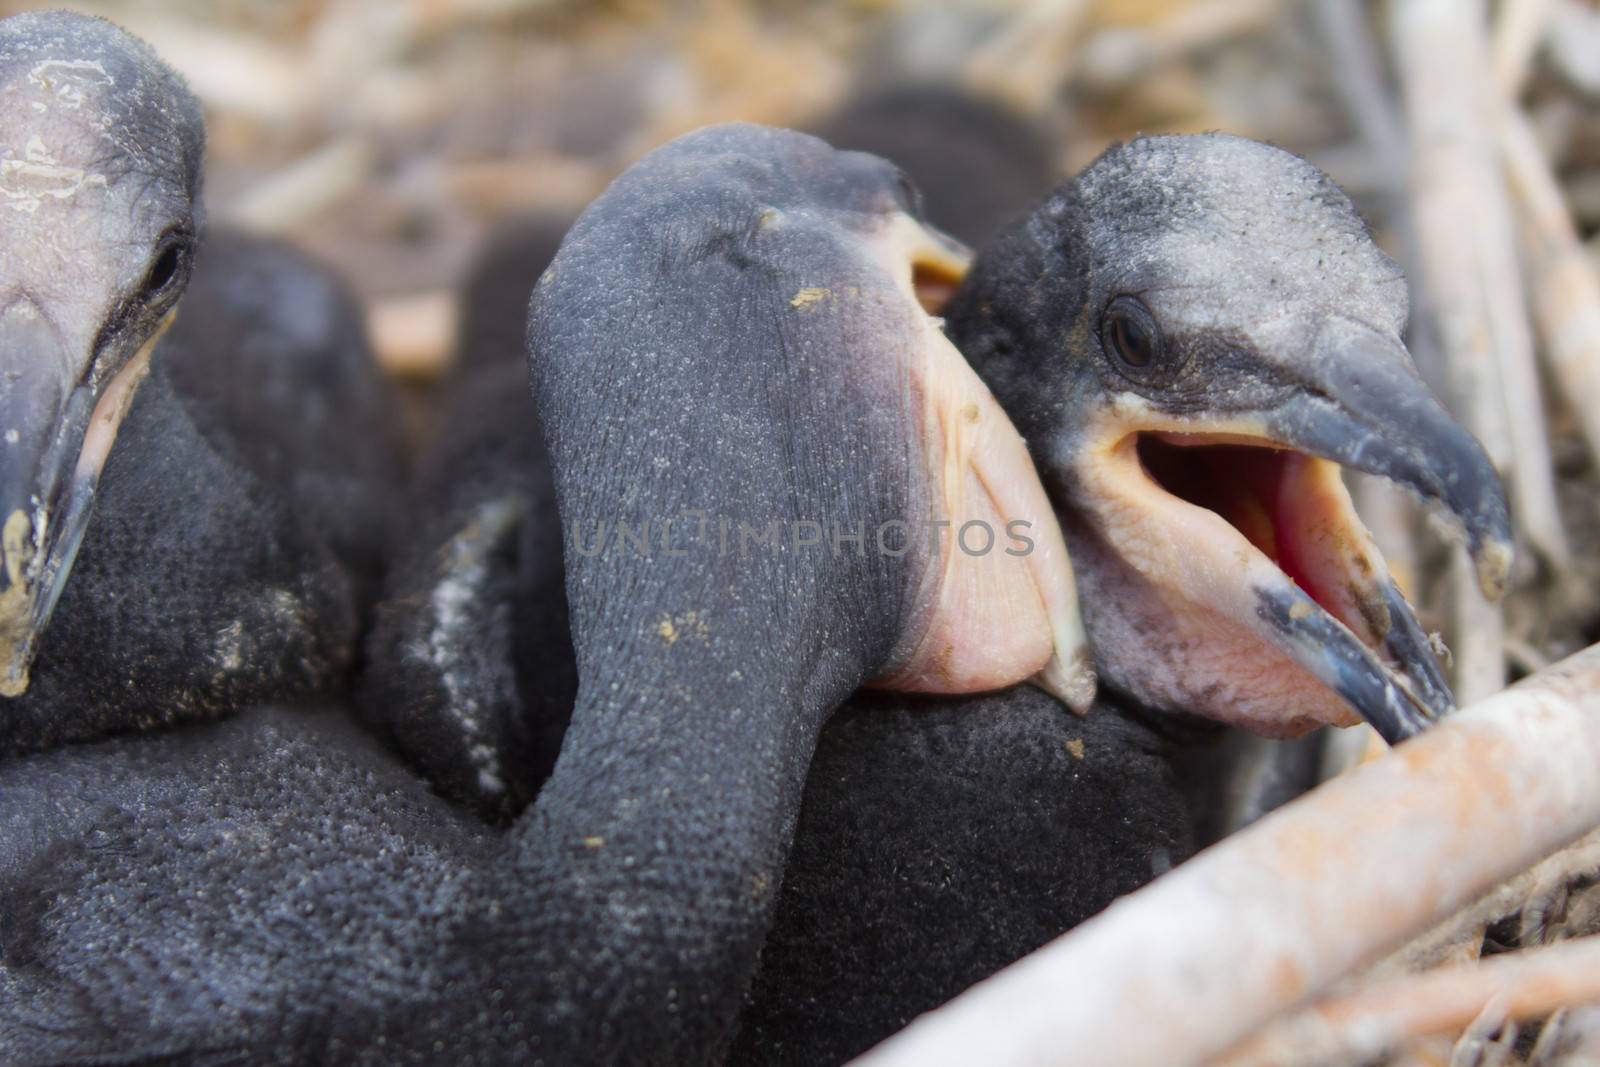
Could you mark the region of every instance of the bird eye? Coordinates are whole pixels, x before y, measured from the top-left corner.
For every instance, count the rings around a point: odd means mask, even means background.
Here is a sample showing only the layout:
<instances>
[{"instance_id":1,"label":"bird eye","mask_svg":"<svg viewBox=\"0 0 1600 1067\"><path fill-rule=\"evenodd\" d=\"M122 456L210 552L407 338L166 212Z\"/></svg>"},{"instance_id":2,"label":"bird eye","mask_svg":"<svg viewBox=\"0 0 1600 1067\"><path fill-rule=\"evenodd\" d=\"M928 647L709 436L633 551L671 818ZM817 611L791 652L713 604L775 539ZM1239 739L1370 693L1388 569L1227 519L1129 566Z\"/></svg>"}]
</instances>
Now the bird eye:
<instances>
[{"instance_id":1,"label":"bird eye","mask_svg":"<svg viewBox=\"0 0 1600 1067\"><path fill-rule=\"evenodd\" d=\"M181 273L186 253L185 246L180 242L174 241L165 245L152 263L141 285L140 295L143 302L148 303L158 299L171 288Z\"/></svg>"},{"instance_id":2,"label":"bird eye","mask_svg":"<svg viewBox=\"0 0 1600 1067\"><path fill-rule=\"evenodd\" d=\"M1162 337L1154 318L1142 301L1130 296L1119 296L1108 305L1102 317L1101 334L1103 348L1123 372L1135 377L1146 377L1160 366L1162 351Z\"/></svg>"}]
</instances>

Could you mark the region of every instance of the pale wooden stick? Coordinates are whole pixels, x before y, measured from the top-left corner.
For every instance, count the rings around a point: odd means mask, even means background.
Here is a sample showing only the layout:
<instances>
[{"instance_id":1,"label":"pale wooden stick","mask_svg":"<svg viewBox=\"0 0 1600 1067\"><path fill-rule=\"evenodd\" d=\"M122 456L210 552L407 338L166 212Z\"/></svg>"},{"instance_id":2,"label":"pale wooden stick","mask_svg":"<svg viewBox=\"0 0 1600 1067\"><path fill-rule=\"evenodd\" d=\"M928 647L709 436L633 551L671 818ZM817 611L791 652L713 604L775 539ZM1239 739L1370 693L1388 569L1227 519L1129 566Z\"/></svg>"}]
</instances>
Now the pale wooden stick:
<instances>
[{"instance_id":1,"label":"pale wooden stick","mask_svg":"<svg viewBox=\"0 0 1600 1067\"><path fill-rule=\"evenodd\" d=\"M1074 73L1097 92L1112 92L1151 80L1154 73L1194 52L1256 30L1281 18L1284 10L1278 0L1197 0L1172 6L1172 13L1141 27L1114 25L1094 32L1077 53L1078 66Z\"/></svg>"},{"instance_id":2,"label":"pale wooden stick","mask_svg":"<svg viewBox=\"0 0 1600 1067\"><path fill-rule=\"evenodd\" d=\"M1492 334L1483 306L1478 261L1483 253L1475 235L1482 205L1482 184L1475 177L1490 166L1476 102L1484 93L1473 85L1487 61L1480 33L1474 33L1485 13L1480 0L1399 0L1390 6L1390 29L1413 145L1411 167L1412 209L1419 240L1421 303L1434 313L1446 363L1464 418L1500 471L1509 470L1513 453L1506 409L1501 399L1501 374L1492 349Z\"/></svg>"},{"instance_id":3,"label":"pale wooden stick","mask_svg":"<svg viewBox=\"0 0 1600 1067\"><path fill-rule=\"evenodd\" d=\"M1365 6L1353 0L1316 0L1312 8L1320 34L1329 54L1329 68L1337 72L1331 84L1369 149L1385 164L1386 184L1398 189L1404 185L1405 132L1395 104L1386 85L1380 64L1380 52L1369 25Z\"/></svg>"},{"instance_id":4,"label":"pale wooden stick","mask_svg":"<svg viewBox=\"0 0 1600 1067\"><path fill-rule=\"evenodd\" d=\"M1584 247L1568 209L1565 196L1525 116L1513 107L1504 109L1500 128L1503 156L1518 210L1534 316L1543 340L1546 363L1575 414L1596 461L1600 463L1600 273Z\"/></svg>"},{"instance_id":5,"label":"pale wooden stick","mask_svg":"<svg viewBox=\"0 0 1600 1067\"><path fill-rule=\"evenodd\" d=\"M254 184L225 206L222 215L229 222L260 233L281 234L298 226L356 192L371 173L374 165L374 153L360 138L346 137L323 146Z\"/></svg>"},{"instance_id":6,"label":"pale wooden stick","mask_svg":"<svg viewBox=\"0 0 1600 1067\"><path fill-rule=\"evenodd\" d=\"M1449 587L1452 623L1451 644L1452 681L1457 701L1470 705L1501 690L1506 682L1505 659L1505 623L1503 614L1499 607L1483 600L1474 567L1459 554L1452 561L1449 576Z\"/></svg>"},{"instance_id":7,"label":"pale wooden stick","mask_svg":"<svg viewBox=\"0 0 1600 1067\"><path fill-rule=\"evenodd\" d=\"M1504 0L1499 6L1493 36L1493 71L1495 82L1508 100L1515 100L1524 85L1532 59L1543 39L1552 6L1551 0Z\"/></svg>"},{"instance_id":8,"label":"pale wooden stick","mask_svg":"<svg viewBox=\"0 0 1600 1067\"><path fill-rule=\"evenodd\" d=\"M1507 197L1488 126L1500 106L1500 91L1491 82L1483 0L1396 0L1390 7L1390 32L1405 99L1412 151L1411 201L1419 256L1418 289L1423 309L1433 315L1446 366L1460 411L1498 469L1509 474L1514 517L1521 535L1559 572L1568 570L1569 550L1557 507L1553 473ZM1455 688L1459 699L1468 703L1496 691L1504 681L1503 617L1472 592L1466 561L1458 557L1453 563L1451 590Z\"/></svg>"},{"instance_id":9,"label":"pale wooden stick","mask_svg":"<svg viewBox=\"0 0 1600 1067\"><path fill-rule=\"evenodd\" d=\"M1509 204L1491 132L1501 107L1498 89L1489 82L1485 9L1481 0L1397 0L1391 6L1391 34L1404 92L1413 149L1412 202L1418 229L1423 278L1437 316L1441 340L1471 429L1479 436L1498 468L1510 472L1515 516L1528 541L1551 563L1563 568L1569 555L1557 508L1549 449Z\"/></svg>"},{"instance_id":10,"label":"pale wooden stick","mask_svg":"<svg viewBox=\"0 0 1600 1067\"><path fill-rule=\"evenodd\" d=\"M1367 970L1359 981L1383 980L1443 965L1477 959L1486 928L1528 907L1529 903L1549 896L1554 887L1567 885L1600 871L1600 829L1596 829L1566 848L1556 852L1528 870L1498 886Z\"/></svg>"},{"instance_id":11,"label":"pale wooden stick","mask_svg":"<svg viewBox=\"0 0 1600 1067\"><path fill-rule=\"evenodd\" d=\"M1212 1067L1309 1067L1316 1064L1367 1061L1413 1037L1460 1032L1494 1002L1498 1018L1524 1022L1542 1018L1565 1006L1600 1001L1600 938L1587 938L1523 952L1503 954L1464 966L1449 967L1379 983L1349 995L1324 1001L1307 1011L1276 1023L1214 1062Z\"/></svg>"},{"instance_id":12,"label":"pale wooden stick","mask_svg":"<svg viewBox=\"0 0 1600 1067\"><path fill-rule=\"evenodd\" d=\"M1551 65L1559 72L1567 83L1591 101L1600 96L1600 14L1589 0L1554 0L1550 29L1546 37L1547 54Z\"/></svg>"},{"instance_id":13,"label":"pale wooden stick","mask_svg":"<svg viewBox=\"0 0 1600 1067\"><path fill-rule=\"evenodd\" d=\"M1071 55L1092 12L1089 0L1051 0L1022 6L970 52L962 64L961 80L975 89L997 95L1028 111L1041 111L1051 102L1065 72L1072 70Z\"/></svg>"},{"instance_id":14,"label":"pale wooden stick","mask_svg":"<svg viewBox=\"0 0 1600 1067\"><path fill-rule=\"evenodd\" d=\"M187 80L197 95L210 107L273 125L289 126L304 120L318 105L305 57L253 34L232 32L170 13L164 6L70 0L57 6L109 18L145 40Z\"/></svg>"},{"instance_id":15,"label":"pale wooden stick","mask_svg":"<svg viewBox=\"0 0 1600 1067\"><path fill-rule=\"evenodd\" d=\"M862 1067L1055 1064L1074 1055L1099 1067L1184 1067L1217 1055L1279 1013L1296 1005L1600 822L1600 646L1595 646L1487 701L1458 713L1386 757L1339 777L1218 844L1030 956L976 986L861 1058Z\"/></svg>"},{"instance_id":16,"label":"pale wooden stick","mask_svg":"<svg viewBox=\"0 0 1600 1067\"><path fill-rule=\"evenodd\" d=\"M1600 1005L1591 1004L1563 1010L1546 1023L1529 1057L1530 1067L1581 1067L1600 1062Z\"/></svg>"}]
</instances>

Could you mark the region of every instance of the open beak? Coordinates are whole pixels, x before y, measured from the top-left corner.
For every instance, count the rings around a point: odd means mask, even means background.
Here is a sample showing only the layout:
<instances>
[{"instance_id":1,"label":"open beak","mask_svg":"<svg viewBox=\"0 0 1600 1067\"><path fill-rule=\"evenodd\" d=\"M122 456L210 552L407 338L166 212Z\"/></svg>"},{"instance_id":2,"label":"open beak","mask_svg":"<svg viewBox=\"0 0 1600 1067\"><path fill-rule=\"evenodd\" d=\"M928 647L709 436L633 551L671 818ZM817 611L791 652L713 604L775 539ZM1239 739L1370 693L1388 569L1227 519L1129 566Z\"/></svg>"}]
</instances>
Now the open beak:
<instances>
[{"instance_id":1,"label":"open beak","mask_svg":"<svg viewBox=\"0 0 1600 1067\"><path fill-rule=\"evenodd\" d=\"M149 356L171 316L99 390L69 370L85 361L73 358L41 317L12 315L0 322L0 365L9 369L0 378L0 696L15 697L25 693L38 644L66 582L92 512L95 489L118 430L149 365Z\"/></svg>"},{"instance_id":2,"label":"open beak","mask_svg":"<svg viewBox=\"0 0 1600 1067\"><path fill-rule=\"evenodd\" d=\"M1176 591L1174 612L1210 611L1274 649L1281 667L1310 675L1393 744L1412 735L1453 708L1453 699L1423 630L1357 515L1339 473L1341 465L1390 479L1448 510L1464 531L1485 593L1496 597L1505 587L1512 549L1505 499L1496 474L1478 443L1454 421L1417 378L1399 341L1341 319L1322 328L1308 370L1298 369L1291 398L1272 410L1169 416L1151 413L1118 426L1106 440L1098 482L1084 487L1160 530L1143 540L1141 572L1154 586ZM1269 656L1251 656L1236 669L1264 678L1274 670ZM1301 692L1270 679L1260 685L1279 694ZM1309 718L1342 722L1336 709Z\"/></svg>"},{"instance_id":3,"label":"open beak","mask_svg":"<svg viewBox=\"0 0 1600 1067\"><path fill-rule=\"evenodd\" d=\"M961 693L991 690L1029 679L1081 714L1092 704L1096 682L1070 559L1054 510L1023 439L989 390L942 331L941 312L969 269L972 254L957 241L907 216L899 216L881 246L884 262L918 304L919 365L913 368L913 385L920 394L924 457L935 495L932 533L937 534L938 562L926 585L931 611L913 650L890 676L873 681L878 686L924 692Z\"/></svg>"}]
</instances>

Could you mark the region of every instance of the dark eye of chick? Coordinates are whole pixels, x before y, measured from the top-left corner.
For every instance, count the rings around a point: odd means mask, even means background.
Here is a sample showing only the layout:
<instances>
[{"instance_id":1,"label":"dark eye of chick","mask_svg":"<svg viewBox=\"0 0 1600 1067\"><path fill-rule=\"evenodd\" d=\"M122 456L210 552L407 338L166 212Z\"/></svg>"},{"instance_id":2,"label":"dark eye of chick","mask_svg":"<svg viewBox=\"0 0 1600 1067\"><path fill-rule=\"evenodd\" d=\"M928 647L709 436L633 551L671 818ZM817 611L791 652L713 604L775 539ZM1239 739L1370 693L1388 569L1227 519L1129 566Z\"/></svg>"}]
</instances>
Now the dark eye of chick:
<instances>
[{"instance_id":1,"label":"dark eye of chick","mask_svg":"<svg viewBox=\"0 0 1600 1067\"><path fill-rule=\"evenodd\" d=\"M147 303L156 300L171 286L178 276L183 262L184 250L180 244L173 243L166 246L155 259L141 285L141 298Z\"/></svg>"},{"instance_id":2,"label":"dark eye of chick","mask_svg":"<svg viewBox=\"0 0 1600 1067\"><path fill-rule=\"evenodd\" d=\"M1162 337L1153 316L1141 301L1132 296L1119 296L1109 304L1102 318L1101 332L1103 348L1121 370L1136 377L1140 377L1158 368L1162 353Z\"/></svg>"}]
</instances>

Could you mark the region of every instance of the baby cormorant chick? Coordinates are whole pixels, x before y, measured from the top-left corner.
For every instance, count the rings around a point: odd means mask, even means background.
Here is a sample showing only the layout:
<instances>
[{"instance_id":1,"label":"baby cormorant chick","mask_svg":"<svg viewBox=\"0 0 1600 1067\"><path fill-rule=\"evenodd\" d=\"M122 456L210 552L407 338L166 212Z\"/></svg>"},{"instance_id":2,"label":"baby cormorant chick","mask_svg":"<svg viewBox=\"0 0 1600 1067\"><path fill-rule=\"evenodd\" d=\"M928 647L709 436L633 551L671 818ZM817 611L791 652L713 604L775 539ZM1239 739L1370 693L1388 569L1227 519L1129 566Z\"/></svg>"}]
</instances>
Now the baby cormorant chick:
<instances>
[{"instance_id":1,"label":"baby cormorant chick","mask_svg":"<svg viewBox=\"0 0 1600 1067\"><path fill-rule=\"evenodd\" d=\"M392 472L395 440L353 303L336 282L292 253L243 238L228 239L197 260L203 221L200 192L204 128L198 102L145 45L103 20L54 11L0 21L0 188L10 209L0 214L0 343L7 371L0 383L0 522L0 751L16 751L224 712L255 700L307 696L342 685L354 656L363 594L376 580L382 496L366 484ZM201 275L183 316L177 306L194 273Z\"/></svg>"}]
</instances>

